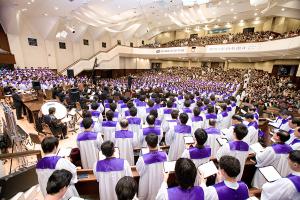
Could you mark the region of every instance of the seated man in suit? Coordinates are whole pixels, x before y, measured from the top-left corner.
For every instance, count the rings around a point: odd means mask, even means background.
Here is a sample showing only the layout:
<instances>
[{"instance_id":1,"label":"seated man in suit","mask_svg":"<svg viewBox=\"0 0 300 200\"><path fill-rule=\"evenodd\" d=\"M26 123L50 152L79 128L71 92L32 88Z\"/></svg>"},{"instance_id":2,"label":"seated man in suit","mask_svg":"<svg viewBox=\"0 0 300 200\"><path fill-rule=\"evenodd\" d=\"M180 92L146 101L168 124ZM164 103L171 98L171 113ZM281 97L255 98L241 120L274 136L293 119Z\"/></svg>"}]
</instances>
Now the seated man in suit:
<instances>
[{"instance_id":1,"label":"seated man in suit","mask_svg":"<svg viewBox=\"0 0 300 200\"><path fill-rule=\"evenodd\" d=\"M58 133L62 133L61 138L61 139L65 139L69 137L65 136L67 135L67 126L59 121L55 116L56 108L54 107L50 107L49 110L49 114L44 116L44 122L48 125L52 132L54 136L58 137Z\"/></svg>"}]
</instances>

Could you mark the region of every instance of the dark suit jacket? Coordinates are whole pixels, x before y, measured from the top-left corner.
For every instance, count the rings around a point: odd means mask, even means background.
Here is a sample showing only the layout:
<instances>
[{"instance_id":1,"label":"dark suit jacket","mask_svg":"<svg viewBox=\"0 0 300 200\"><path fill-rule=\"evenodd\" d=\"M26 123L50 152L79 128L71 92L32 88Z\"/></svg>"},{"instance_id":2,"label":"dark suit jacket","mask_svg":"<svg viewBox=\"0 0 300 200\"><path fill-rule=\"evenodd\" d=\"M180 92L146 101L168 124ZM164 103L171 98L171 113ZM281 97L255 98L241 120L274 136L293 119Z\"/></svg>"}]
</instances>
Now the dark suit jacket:
<instances>
[{"instance_id":1,"label":"dark suit jacket","mask_svg":"<svg viewBox=\"0 0 300 200\"><path fill-rule=\"evenodd\" d=\"M14 107L18 107L22 106L22 101L20 95L15 92L13 92L12 96Z\"/></svg>"}]
</instances>

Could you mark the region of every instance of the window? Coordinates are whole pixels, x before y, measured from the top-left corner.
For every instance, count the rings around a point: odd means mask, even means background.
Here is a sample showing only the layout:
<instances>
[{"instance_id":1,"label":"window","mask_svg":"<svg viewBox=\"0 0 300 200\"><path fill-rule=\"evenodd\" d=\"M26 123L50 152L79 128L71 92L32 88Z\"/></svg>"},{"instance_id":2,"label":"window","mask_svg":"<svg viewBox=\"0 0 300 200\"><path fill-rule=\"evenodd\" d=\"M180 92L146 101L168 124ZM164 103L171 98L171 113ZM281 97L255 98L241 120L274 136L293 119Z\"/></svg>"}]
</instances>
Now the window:
<instances>
[{"instance_id":1,"label":"window","mask_svg":"<svg viewBox=\"0 0 300 200\"><path fill-rule=\"evenodd\" d=\"M106 42L102 42L102 48L106 48Z\"/></svg>"},{"instance_id":2,"label":"window","mask_svg":"<svg viewBox=\"0 0 300 200\"><path fill-rule=\"evenodd\" d=\"M85 45L89 45L89 40L85 39L83 39L83 44Z\"/></svg>"},{"instance_id":3,"label":"window","mask_svg":"<svg viewBox=\"0 0 300 200\"><path fill-rule=\"evenodd\" d=\"M120 45L121 45L121 40L117 40L117 44Z\"/></svg>"},{"instance_id":4,"label":"window","mask_svg":"<svg viewBox=\"0 0 300 200\"><path fill-rule=\"evenodd\" d=\"M130 47L133 47L133 42L130 42Z\"/></svg>"},{"instance_id":5,"label":"window","mask_svg":"<svg viewBox=\"0 0 300 200\"><path fill-rule=\"evenodd\" d=\"M64 42L59 42L59 48L62 49L66 49L66 43Z\"/></svg>"},{"instance_id":6,"label":"window","mask_svg":"<svg viewBox=\"0 0 300 200\"><path fill-rule=\"evenodd\" d=\"M28 38L28 42L30 46L38 46L37 43L37 39L33 38Z\"/></svg>"}]
</instances>

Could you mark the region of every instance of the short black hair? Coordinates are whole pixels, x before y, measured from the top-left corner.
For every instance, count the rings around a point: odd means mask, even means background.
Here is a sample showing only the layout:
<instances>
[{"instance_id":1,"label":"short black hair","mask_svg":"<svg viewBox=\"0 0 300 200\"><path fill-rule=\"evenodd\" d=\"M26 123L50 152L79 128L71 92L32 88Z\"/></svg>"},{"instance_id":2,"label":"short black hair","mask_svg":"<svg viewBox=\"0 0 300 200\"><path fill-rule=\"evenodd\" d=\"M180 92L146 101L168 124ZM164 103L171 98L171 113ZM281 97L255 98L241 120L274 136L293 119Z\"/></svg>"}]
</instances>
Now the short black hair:
<instances>
[{"instance_id":1,"label":"short black hair","mask_svg":"<svg viewBox=\"0 0 300 200\"><path fill-rule=\"evenodd\" d=\"M50 137L45 137L42 142L41 145L42 149L44 153L50 153L55 149L53 148L58 147L59 142L58 138L57 138L53 136L48 136Z\"/></svg>"},{"instance_id":2,"label":"short black hair","mask_svg":"<svg viewBox=\"0 0 300 200\"><path fill-rule=\"evenodd\" d=\"M190 103L191 105L190 100L185 100L184 103L185 108L186 107L190 107Z\"/></svg>"},{"instance_id":3,"label":"short black hair","mask_svg":"<svg viewBox=\"0 0 300 200\"><path fill-rule=\"evenodd\" d=\"M137 108L135 107L131 107L129 110L130 116L135 117L137 114Z\"/></svg>"},{"instance_id":4,"label":"short black hair","mask_svg":"<svg viewBox=\"0 0 300 200\"><path fill-rule=\"evenodd\" d=\"M169 102L168 100L166 104L168 108L172 108L173 107L173 103L170 99Z\"/></svg>"},{"instance_id":5,"label":"short black hair","mask_svg":"<svg viewBox=\"0 0 300 200\"><path fill-rule=\"evenodd\" d=\"M179 114L179 111L177 110L173 110L172 109L171 114L172 119L177 119Z\"/></svg>"},{"instance_id":6,"label":"short black hair","mask_svg":"<svg viewBox=\"0 0 300 200\"><path fill-rule=\"evenodd\" d=\"M117 197L118 200L132 200L137 192L138 188L138 186L136 182L133 177L128 176L124 176L118 181L116 185L115 190Z\"/></svg>"},{"instance_id":7,"label":"short black hair","mask_svg":"<svg viewBox=\"0 0 300 200\"><path fill-rule=\"evenodd\" d=\"M146 118L146 123L147 121L148 125L154 125L156 117L155 119L155 116L151 115L148 115Z\"/></svg>"},{"instance_id":8,"label":"short black hair","mask_svg":"<svg viewBox=\"0 0 300 200\"><path fill-rule=\"evenodd\" d=\"M129 109L133 107L134 107L134 105L132 101L128 101L130 102L126 102L128 103L126 104Z\"/></svg>"},{"instance_id":9,"label":"short black hair","mask_svg":"<svg viewBox=\"0 0 300 200\"><path fill-rule=\"evenodd\" d=\"M112 121L112 120L114 116L114 112L112 110L108 110L106 113L106 116L107 120Z\"/></svg>"},{"instance_id":10,"label":"short black hair","mask_svg":"<svg viewBox=\"0 0 300 200\"><path fill-rule=\"evenodd\" d=\"M200 128L198 128L194 133L195 138L197 142L197 144L202 145L204 145L207 140L208 136L206 131L204 129Z\"/></svg>"},{"instance_id":11,"label":"short black hair","mask_svg":"<svg viewBox=\"0 0 300 200\"><path fill-rule=\"evenodd\" d=\"M214 113L215 111L214 107L212 105L208 105L207 108L207 113Z\"/></svg>"},{"instance_id":12,"label":"short black hair","mask_svg":"<svg viewBox=\"0 0 300 200\"><path fill-rule=\"evenodd\" d=\"M225 155L220 158L219 163L220 169L223 169L229 177L234 178L238 176L241 170L241 166L239 160L236 158L231 156Z\"/></svg>"},{"instance_id":13,"label":"short black hair","mask_svg":"<svg viewBox=\"0 0 300 200\"><path fill-rule=\"evenodd\" d=\"M90 118L84 118L82 122L82 124L84 128L85 129L89 129L93 123L93 120Z\"/></svg>"},{"instance_id":14,"label":"short black hair","mask_svg":"<svg viewBox=\"0 0 300 200\"><path fill-rule=\"evenodd\" d=\"M254 119L254 115L250 113L247 113L243 116L247 119L252 119L253 120Z\"/></svg>"},{"instance_id":15,"label":"short black hair","mask_svg":"<svg viewBox=\"0 0 300 200\"><path fill-rule=\"evenodd\" d=\"M226 111L227 109L227 104L226 103L222 103L220 106L222 110L222 111Z\"/></svg>"},{"instance_id":16,"label":"short black hair","mask_svg":"<svg viewBox=\"0 0 300 200\"><path fill-rule=\"evenodd\" d=\"M101 144L101 148L102 154L106 157L111 157L114 153L114 147L115 147L113 142L108 140L109 141L105 141Z\"/></svg>"},{"instance_id":17,"label":"short black hair","mask_svg":"<svg viewBox=\"0 0 300 200\"><path fill-rule=\"evenodd\" d=\"M156 118L158 117L158 113L156 109L151 109L153 110L150 110L149 114L152 115Z\"/></svg>"},{"instance_id":18,"label":"short black hair","mask_svg":"<svg viewBox=\"0 0 300 200\"><path fill-rule=\"evenodd\" d=\"M242 140L243 138L247 136L248 132L248 128L243 124L237 124L234 128L234 132L236 136L236 137L238 140Z\"/></svg>"},{"instance_id":19,"label":"short black hair","mask_svg":"<svg viewBox=\"0 0 300 200\"><path fill-rule=\"evenodd\" d=\"M90 111L88 110L83 110L82 115L83 118L91 118L92 116Z\"/></svg>"},{"instance_id":20,"label":"short black hair","mask_svg":"<svg viewBox=\"0 0 300 200\"><path fill-rule=\"evenodd\" d=\"M93 110L97 110L99 106L97 102L93 102L91 105L91 109Z\"/></svg>"},{"instance_id":21,"label":"short black hair","mask_svg":"<svg viewBox=\"0 0 300 200\"><path fill-rule=\"evenodd\" d=\"M110 103L110 105L109 106L112 111L115 112L115 111L117 107L118 106L114 103Z\"/></svg>"},{"instance_id":22,"label":"short black hair","mask_svg":"<svg viewBox=\"0 0 300 200\"><path fill-rule=\"evenodd\" d=\"M293 124L297 124L296 125L298 128L300 125L300 118L294 118L296 117L292 118L292 119L291 123Z\"/></svg>"},{"instance_id":23,"label":"short black hair","mask_svg":"<svg viewBox=\"0 0 300 200\"><path fill-rule=\"evenodd\" d=\"M145 140L148 146L152 148L153 148L157 147L158 143L158 136L155 134L152 133L148 134L145 138Z\"/></svg>"},{"instance_id":24,"label":"short black hair","mask_svg":"<svg viewBox=\"0 0 300 200\"><path fill-rule=\"evenodd\" d=\"M290 139L290 134L288 132L281 130L276 133L276 134L279 138L282 143L284 143Z\"/></svg>"},{"instance_id":25,"label":"short black hair","mask_svg":"<svg viewBox=\"0 0 300 200\"><path fill-rule=\"evenodd\" d=\"M176 180L180 187L184 189L188 189L190 187L194 186L195 178L196 180L197 171L196 167L192 160L191 160L187 158L180 158L176 161L175 168L175 172Z\"/></svg>"},{"instance_id":26,"label":"short black hair","mask_svg":"<svg viewBox=\"0 0 300 200\"><path fill-rule=\"evenodd\" d=\"M296 164L300 164L300 150L294 150L290 152L289 155L289 159L293 162L298 163Z\"/></svg>"},{"instance_id":27,"label":"short black hair","mask_svg":"<svg viewBox=\"0 0 300 200\"><path fill-rule=\"evenodd\" d=\"M47 194L53 195L59 193L59 191L65 187L68 187L71 181L72 177L72 173L67 170L63 169L59 170L55 170L49 178L47 184L46 188Z\"/></svg>"},{"instance_id":28,"label":"short black hair","mask_svg":"<svg viewBox=\"0 0 300 200\"><path fill-rule=\"evenodd\" d=\"M234 120L238 120L236 121L242 122L244 120L238 115L233 115L232 118Z\"/></svg>"},{"instance_id":29,"label":"short black hair","mask_svg":"<svg viewBox=\"0 0 300 200\"><path fill-rule=\"evenodd\" d=\"M194 117L195 116L199 116L200 115L200 111L199 107L195 107L193 110Z\"/></svg>"},{"instance_id":30,"label":"short black hair","mask_svg":"<svg viewBox=\"0 0 300 200\"><path fill-rule=\"evenodd\" d=\"M154 102L152 100L148 100L147 104L148 104L149 107L153 107L154 106Z\"/></svg>"},{"instance_id":31,"label":"short black hair","mask_svg":"<svg viewBox=\"0 0 300 200\"><path fill-rule=\"evenodd\" d=\"M49 115L51 114L54 114L56 110L56 108L54 107L51 107L48 109Z\"/></svg>"},{"instance_id":32,"label":"short black hair","mask_svg":"<svg viewBox=\"0 0 300 200\"><path fill-rule=\"evenodd\" d=\"M125 118L121 120L120 123L121 128L127 128L129 123L128 124L128 120Z\"/></svg>"},{"instance_id":33,"label":"short black hair","mask_svg":"<svg viewBox=\"0 0 300 200\"><path fill-rule=\"evenodd\" d=\"M182 124L186 124L187 123L189 118L187 114L185 113L181 113L179 117L180 121Z\"/></svg>"},{"instance_id":34,"label":"short black hair","mask_svg":"<svg viewBox=\"0 0 300 200\"><path fill-rule=\"evenodd\" d=\"M209 126L215 127L216 125L216 120L214 119L209 119Z\"/></svg>"}]
</instances>

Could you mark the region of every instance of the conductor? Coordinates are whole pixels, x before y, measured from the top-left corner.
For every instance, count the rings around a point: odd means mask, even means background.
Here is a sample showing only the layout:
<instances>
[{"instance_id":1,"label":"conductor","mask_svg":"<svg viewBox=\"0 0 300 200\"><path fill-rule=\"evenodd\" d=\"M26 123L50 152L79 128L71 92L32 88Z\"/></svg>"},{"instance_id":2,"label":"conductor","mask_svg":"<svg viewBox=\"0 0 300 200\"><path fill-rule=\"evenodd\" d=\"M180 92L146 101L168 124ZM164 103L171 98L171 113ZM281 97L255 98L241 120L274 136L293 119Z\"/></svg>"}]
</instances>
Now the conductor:
<instances>
[{"instance_id":1,"label":"conductor","mask_svg":"<svg viewBox=\"0 0 300 200\"><path fill-rule=\"evenodd\" d=\"M136 78L134 77L130 74L128 77L128 89L131 90L132 80Z\"/></svg>"},{"instance_id":2,"label":"conductor","mask_svg":"<svg viewBox=\"0 0 300 200\"><path fill-rule=\"evenodd\" d=\"M15 88L12 89L12 94L13 104L16 109L16 112L17 120L23 119L22 114L22 110L23 106L22 105L22 101L20 96Z\"/></svg>"}]
</instances>

